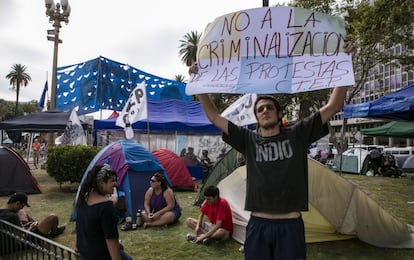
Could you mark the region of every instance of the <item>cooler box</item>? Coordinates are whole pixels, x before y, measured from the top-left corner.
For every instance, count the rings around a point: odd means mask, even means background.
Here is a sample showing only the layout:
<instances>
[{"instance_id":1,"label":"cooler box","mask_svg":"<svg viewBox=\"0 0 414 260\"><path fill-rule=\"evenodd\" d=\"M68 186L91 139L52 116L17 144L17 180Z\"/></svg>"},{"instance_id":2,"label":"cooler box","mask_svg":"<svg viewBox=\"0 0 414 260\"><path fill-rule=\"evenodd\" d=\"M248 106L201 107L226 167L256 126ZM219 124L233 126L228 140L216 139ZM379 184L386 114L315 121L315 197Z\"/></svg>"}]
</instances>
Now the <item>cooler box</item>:
<instances>
[{"instance_id":1,"label":"cooler box","mask_svg":"<svg viewBox=\"0 0 414 260\"><path fill-rule=\"evenodd\" d=\"M203 178L203 167L201 166L187 166L188 169L192 177L196 179L197 180L202 180Z\"/></svg>"}]
</instances>

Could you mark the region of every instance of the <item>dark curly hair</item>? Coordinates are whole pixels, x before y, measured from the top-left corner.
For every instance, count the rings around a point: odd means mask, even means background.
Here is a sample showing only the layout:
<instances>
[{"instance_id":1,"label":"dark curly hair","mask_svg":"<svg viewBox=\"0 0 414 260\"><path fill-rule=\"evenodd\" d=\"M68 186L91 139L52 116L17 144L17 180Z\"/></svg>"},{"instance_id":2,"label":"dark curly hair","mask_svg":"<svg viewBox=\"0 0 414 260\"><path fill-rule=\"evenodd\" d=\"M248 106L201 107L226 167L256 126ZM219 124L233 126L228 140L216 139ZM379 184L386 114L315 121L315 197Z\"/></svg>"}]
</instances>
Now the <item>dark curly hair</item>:
<instances>
[{"instance_id":1,"label":"dark curly hair","mask_svg":"<svg viewBox=\"0 0 414 260\"><path fill-rule=\"evenodd\" d=\"M101 194L103 193L100 190L99 185L103 182L107 182L110 178L117 177L117 173L113 170L112 170L108 164L103 164L105 165L96 165L89 171L87 176L81 186L78 199L76 205L78 206L84 203L86 203L86 199L90 193L90 192L95 191Z\"/></svg>"},{"instance_id":2,"label":"dark curly hair","mask_svg":"<svg viewBox=\"0 0 414 260\"><path fill-rule=\"evenodd\" d=\"M160 182L161 186L161 188L163 191L167 190L168 186L168 184L167 180L164 175L160 172L156 172L153 176L156 180Z\"/></svg>"},{"instance_id":3,"label":"dark curly hair","mask_svg":"<svg viewBox=\"0 0 414 260\"><path fill-rule=\"evenodd\" d=\"M213 185L211 185L207 187L204 192L204 196L211 197L219 197L220 194L219 189L219 188Z\"/></svg>"},{"instance_id":4,"label":"dark curly hair","mask_svg":"<svg viewBox=\"0 0 414 260\"><path fill-rule=\"evenodd\" d=\"M258 95L258 96L254 104L254 114L257 120L257 109L256 107L259 101L262 100L271 100L273 103L276 109L276 113L279 114L279 112L282 112L283 114L283 109L279 102L274 96L270 95ZM282 117L281 118L280 116L279 121L280 126L283 126Z\"/></svg>"}]
</instances>

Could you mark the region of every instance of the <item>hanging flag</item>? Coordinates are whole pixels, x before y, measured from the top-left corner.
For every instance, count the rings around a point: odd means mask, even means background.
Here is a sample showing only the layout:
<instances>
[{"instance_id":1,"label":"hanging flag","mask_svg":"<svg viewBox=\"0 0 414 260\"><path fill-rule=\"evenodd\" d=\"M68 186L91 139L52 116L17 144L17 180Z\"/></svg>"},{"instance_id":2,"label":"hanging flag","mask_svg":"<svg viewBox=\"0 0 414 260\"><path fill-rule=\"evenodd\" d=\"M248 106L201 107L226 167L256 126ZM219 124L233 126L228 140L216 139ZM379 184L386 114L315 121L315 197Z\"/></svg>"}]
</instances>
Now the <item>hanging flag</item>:
<instances>
[{"instance_id":1,"label":"hanging flag","mask_svg":"<svg viewBox=\"0 0 414 260\"><path fill-rule=\"evenodd\" d=\"M71 113L64 132L63 135L59 137L59 140L56 140L62 144L74 144L81 136L85 136L82 126L82 125L75 109L73 109Z\"/></svg>"},{"instance_id":2,"label":"hanging flag","mask_svg":"<svg viewBox=\"0 0 414 260\"><path fill-rule=\"evenodd\" d=\"M146 85L145 81L143 81L131 92L129 98L122 111L118 117L116 121L116 125L124 128L126 135L126 139L133 139L133 133L132 124L138 121L142 120L147 119L148 115L147 108Z\"/></svg>"},{"instance_id":3,"label":"hanging flag","mask_svg":"<svg viewBox=\"0 0 414 260\"><path fill-rule=\"evenodd\" d=\"M115 118L119 116L119 113L118 112L114 110L112 113L107 119L110 119Z\"/></svg>"},{"instance_id":4,"label":"hanging flag","mask_svg":"<svg viewBox=\"0 0 414 260\"><path fill-rule=\"evenodd\" d=\"M46 80L42 94L39 100L39 102L37 106L38 109L42 109L46 106L45 105L46 94L48 90L48 83Z\"/></svg>"},{"instance_id":5,"label":"hanging flag","mask_svg":"<svg viewBox=\"0 0 414 260\"><path fill-rule=\"evenodd\" d=\"M255 102L257 98L257 94L245 94L223 111L221 115L230 121L239 126L246 126L257 122L254 112L253 107Z\"/></svg>"}]
</instances>

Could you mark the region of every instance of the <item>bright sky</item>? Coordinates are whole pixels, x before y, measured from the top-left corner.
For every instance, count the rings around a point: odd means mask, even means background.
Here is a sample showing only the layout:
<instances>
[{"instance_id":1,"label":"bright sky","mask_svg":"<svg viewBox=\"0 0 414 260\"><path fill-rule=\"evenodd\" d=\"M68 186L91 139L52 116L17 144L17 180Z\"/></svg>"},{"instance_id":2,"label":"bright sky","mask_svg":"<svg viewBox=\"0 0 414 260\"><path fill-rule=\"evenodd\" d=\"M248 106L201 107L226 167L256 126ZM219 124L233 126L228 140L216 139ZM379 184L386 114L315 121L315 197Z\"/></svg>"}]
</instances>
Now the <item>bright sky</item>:
<instances>
[{"instance_id":1,"label":"bright sky","mask_svg":"<svg viewBox=\"0 0 414 260\"><path fill-rule=\"evenodd\" d=\"M121 63L125 63L150 74L169 79L173 79L175 75L181 74L188 78L187 68L182 63L178 53L180 42L184 35L192 31L203 32L206 25L217 17L229 13L245 9L262 7L262 0L210 0L206 1L180 0L147 1L139 0L68 0L71 7L71 13L68 25L63 24L59 34L63 42L59 45L58 62L58 67L74 64L86 61L102 56ZM46 16L44 0L0 0L0 99L16 101L16 94L5 77L10 71L13 64L22 64L26 66L32 80L26 88L22 86L19 101L39 100L46 80L51 84L51 80L53 57L53 42L47 40L47 29L53 29ZM270 0L268 6L272 6L284 1Z\"/></svg>"}]
</instances>

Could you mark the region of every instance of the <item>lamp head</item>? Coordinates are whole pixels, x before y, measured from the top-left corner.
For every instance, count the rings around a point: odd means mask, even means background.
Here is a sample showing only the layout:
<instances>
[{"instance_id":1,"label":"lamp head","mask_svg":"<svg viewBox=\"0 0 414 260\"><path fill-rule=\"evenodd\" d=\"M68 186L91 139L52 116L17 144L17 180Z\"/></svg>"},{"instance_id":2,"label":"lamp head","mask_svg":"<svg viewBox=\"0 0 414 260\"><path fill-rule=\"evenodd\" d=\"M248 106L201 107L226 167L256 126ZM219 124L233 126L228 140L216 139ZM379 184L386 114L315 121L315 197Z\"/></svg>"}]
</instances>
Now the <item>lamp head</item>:
<instances>
[{"instance_id":1,"label":"lamp head","mask_svg":"<svg viewBox=\"0 0 414 260\"><path fill-rule=\"evenodd\" d=\"M69 22L69 19L68 19L70 15L71 9L70 5L67 5L66 8L63 9L63 13L64 19L66 26Z\"/></svg>"},{"instance_id":2,"label":"lamp head","mask_svg":"<svg viewBox=\"0 0 414 260\"><path fill-rule=\"evenodd\" d=\"M52 0L45 0L45 5L48 10L52 5L54 5L54 1Z\"/></svg>"},{"instance_id":3,"label":"lamp head","mask_svg":"<svg viewBox=\"0 0 414 260\"><path fill-rule=\"evenodd\" d=\"M55 4L53 0L45 0L46 14L48 16L56 10L56 8Z\"/></svg>"},{"instance_id":4,"label":"lamp head","mask_svg":"<svg viewBox=\"0 0 414 260\"><path fill-rule=\"evenodd\" d=\"M64 11L69 5L68 0L61 0L60 2L63 9Z\"/></svg>"}]
</instances>

